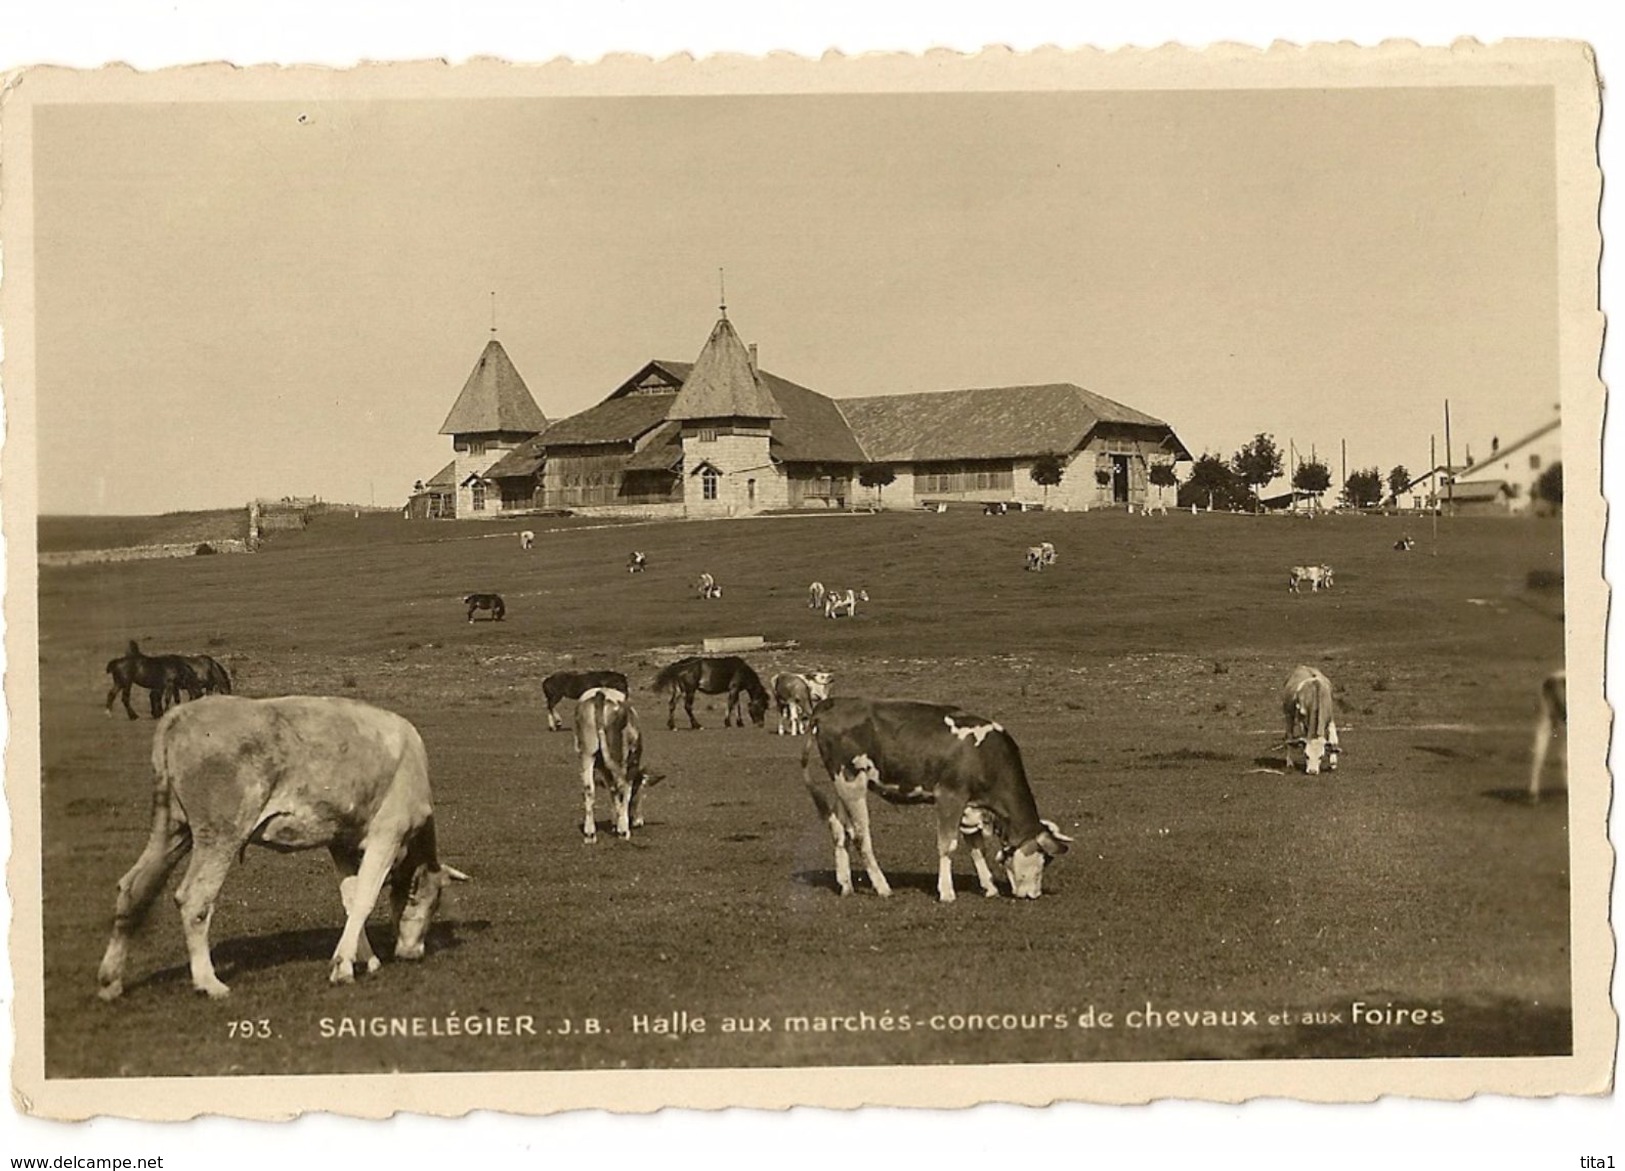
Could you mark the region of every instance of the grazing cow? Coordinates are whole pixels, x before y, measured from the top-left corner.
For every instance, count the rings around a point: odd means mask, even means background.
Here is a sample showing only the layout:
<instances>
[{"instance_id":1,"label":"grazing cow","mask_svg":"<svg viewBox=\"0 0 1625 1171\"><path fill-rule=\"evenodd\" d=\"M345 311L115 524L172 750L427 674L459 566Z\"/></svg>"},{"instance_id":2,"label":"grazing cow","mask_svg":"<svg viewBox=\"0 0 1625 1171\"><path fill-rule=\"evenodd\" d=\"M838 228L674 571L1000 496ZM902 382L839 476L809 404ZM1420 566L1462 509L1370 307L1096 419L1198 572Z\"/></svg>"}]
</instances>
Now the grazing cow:
<instances>
[{"instance_id":1,"label":"grazing cow","mask_svg":"<svg viewBox=\"0 0 1625 1171\"><path fill-rule=\"evenodd\" d=\"M1554 729L1559 726L1566 728L1566 670L1557 670L1542 680L1540 691L1540 709L1534 733L1530 783L1528 794L1530 802L1539 800L1543 772Z\"/></svg>"},{"instance_id":2,"label":"grazing cow","mask_svg":"<svg viewBox=\"0 0 1625 1171\"><path fill-rule=\"evenodd\" d=\"M152 718L157 719L169 708L181 702L181 691L194 701L203 694L204 689L187 658L175 655L146 656L141 652L135 640L130 640L125 655L107 662L105 669L112 681L105 703L105 714L111 718L114 696L120 697L129 718L134 720L138 718L130 702L130 690L135 684L148 689Z\"/></svg>"},{"instance_id":3,"label":"grazing cow","mask_svg":"<svg viewBox=\"0 0 1625 1171\"><path fill-rule=\"evenodd\" d=\"M712 600L722 597L722 588L709 572L702 572L695 584L696 595L702 599Z\"/></svg>"},{"instance_id":4,"label":"grazing cow","mask_svg":"<svg viewBox=\"0 0 1625 1171\"><path fill-rule=\"evenodd\" d=\"M1394 551L1405 552L1412 551L1415 545L1415 541L1407 535L1403 535L1393 546Z\"/></svg>"},{"instance_id":5,"label":"grazing cow","mask_svg":"<svg viewBox=\"0 0 1625 1171\"><path fill-rule=\"evenodd\" d=\"M1043 554L1041 547L1033 546L1026 549L1025 566L1026 571L1041 572L1044 567Z\"/></svg>"},{"instance_id":6,"label":"grazing cow","mask_svg":"<svg viewBox=\"0 0 1625 1171\"><path fill-rule=\"evenodd\" d=\"M502 621L505 615L505 603L500 595L493 593L473 593L463 597L462 601L467 608L467 618L469 623L473 623L475 612L480 611L489 611L494 621Z\"/></svg>"},{"instance_id":7,"label":"grazing cow","mask_svg":"<svg viewBox=\"0 0 1625 1171\"><path fill-rule=\"evenodd\" d=\"M1058 555L1054 545L1049 542L1043 542L1040 546L1040 560L1045 567L1051 567L1055 565Z\"/></svg>"},{"instance_id":8,"label":"grazing cow","mask_svg":"<svg viewBox=\"0 0 1625 1171\"><path fill-rule=\"evenodd\" d=\"M828 591L822 582L815 581L809 586L808 597L808 608L815 611L823 609Z\"/></svg>"},{"instance_id":9,"label":"grazing cow","mask_svg":"<svg viewBox=\"0 0 1625 1171\"><path fill-rule=\"evenodd\" d=\"M628 566L628 573L640 573L645 571L647 567L647 559L644 553L640 551L634 551L629 555Z\"/></svg>"},{"instance_id":10,"label":"grazing cow","mask_svg":"<svg viewBox=\"0 0 1625 1171\"><path fill-rule=\"evenodd\" d=\"M327 847L340 874L339 891L347 916L328 974L331 984L350 983L358 961L371 973L381 966L366 937L365 924L386 881L397 931L396 959L418 959L442 888L468 876L438 861L426 753L416 728L399 716L349 699L296 696L258 700L220 695L169 711L156 730L151 762L156 776L151 834L140 858L119 882L113 932L99 970L100 996L109 1001L121 995L128 944L177 863L191 851L191 862L175 896L185 933L194 988L216 999L229 994L212 966L208 936L216 899L228 871L252 844L282 852Z\"/></svg>"},{"instance_id":11,"label":"grazing cow","mask_svg":"<svg viewBox=\"0 0 1625 1171\"><path fill-rule=\"evenodd\" d=\"M192 655L190 656L179 656L192 670L199 684L201 694L232 694L232 682L228 673L222 664L209 655Z\"/></svg>"},{"instance_id":12,"label":"grazing cow","mask_svg":"<svg viewBox=\"0 0 1625 1171\"><path fill-rule=\"evenodd\" d=\"M1292 770L1292 747L1301 746L1305 754L1304 767L1307 775L1319 775L1323 758L1328 771L1336 771L1340 752L1331 684L1325 675L1315 668L1299 665L1289 675L1281 695L1285 723L1286 768Z\"/></svg>"},{"instance_id":13,"label":"grazing cow","mask_svg":"<svg viewBox=\"0 0 1625 1171\"><path fill-rule=\"evenodd\" d=\"M984 503L984 515L1001 516L1006 515L1008 510L1007 504L1000 502Z\"/></svg>"},{"instance_id":14,"label":"grazing cow","mask_svg":"<svg viewBox=\"0 0 1625 1171\"><path fill-rule=\"evenodd\" d=\"M631 830L644 825L641 809L643 791L663 778L646 772L642 765L641 737L636 714L624 690L598 687L583 692L575 712L574 728L584 800L583 836L585 844L596 844L597 828L594 814L595 782L600 777L611 792L614 822L613 832L620 838L630 839Z\"/></svg>"},{"instance_id":15,"label":"grazing cow","mask_svg":"<svg viewBox=\"0 0 1625 1171\"><path fill-rule=\"evenodd\" d=\"M529 550L533 548L535 539L535 531L527 530L519 532L519 538L522 550Z\"/></svg>"},{"instance_id":16,"label":"grazing cow","mask_svg":"<svg viewBox=\"0 0 1625 1171\"><path fill-rule=\"evenodd\" d=\"M850 618L856 618L858 614L858 603L869 601L869 590L830 590L824 597L824 618L839 618L843 614Z\"/></svg>"},{"instance_id":17,"label":"grazing cow","mask_svg":"<svg viewBox=\"0 0 1625 1171\"><path fill-rule=\"evenodd\" d=\"M691 710L695 693L716 694L727 693L725 726L733 725L736 714L739 728L745 725L744 713L738 710L741 693L747 696L750 718L757 727L763 726L770 696L754 669L738 656L705 657L691 656L668 665L656 675L652 687L657 693L669 690L668 729L675 729L675 708L680 694L693 730L701 728Z\"/></svg>"},{"instance_id":18,"label":"grazing cow","mask_svg":"<svg viewBox=\"0 0 1625 1171\"><path fill-rule=\"evenodd\" d=\"M1289 573L1289 592L1301 593L1300 586L1307 581L1312 592L1333 588L1333 570L1329 565L1312 565L1310 566L1293 566Z\"/></svg>"},{"instance_id":19,"label":"grazing cow","mask_svg":"<svg viewBox=\"0 0 1625 1171\"><path fill-rule=\"evenodd\" d=\"M855 841L876 894L890 895L890 887L874 856L867 804L868 789L895 804L933 803L937 804L938 896L944 902L954 901L951 855L963 837L1002 840L1000 854L1014 897L1038 899L1046 861L1065 852L1071 839L1039 816L1014 739L998 724L953 707L918 702L836 697L817 706L802 760L803 778L819 813L827 821L835 847L836 882L842 895L853 893L848 843ZM828 776L815 779L808 765L815 747ZM993 881L978 870L984 891Z\"/></svg>"},{"instance_id":20,"label":"grazing cow","mask_svg":"<svg viewBox=\"0 0 1625 1171\"><path fill-rule=\"evenodd\" d=\"M770 676L768 688L776 703L778 712L778 735L785 735L787 719L790 735L800 735L806 731L811 710L818 703L828 698L832 675L824 671L804 674L785 672Z\"/></svg>"},{"instance_id":21,"label":"grazing cow","mask_svg":"<svg viewBox=\"0 0 1625 1171\"><path fill-rule=\"evenodd\" d=\"M578 700L589 690L596 688L608 688L628 695L630 689L626 676L622 673L610 670L581 672L562 671L551 674L542 681L549 731L563 730L564 725L556 714L556 706L565 699Z\"/></svg>"}]
</instances>

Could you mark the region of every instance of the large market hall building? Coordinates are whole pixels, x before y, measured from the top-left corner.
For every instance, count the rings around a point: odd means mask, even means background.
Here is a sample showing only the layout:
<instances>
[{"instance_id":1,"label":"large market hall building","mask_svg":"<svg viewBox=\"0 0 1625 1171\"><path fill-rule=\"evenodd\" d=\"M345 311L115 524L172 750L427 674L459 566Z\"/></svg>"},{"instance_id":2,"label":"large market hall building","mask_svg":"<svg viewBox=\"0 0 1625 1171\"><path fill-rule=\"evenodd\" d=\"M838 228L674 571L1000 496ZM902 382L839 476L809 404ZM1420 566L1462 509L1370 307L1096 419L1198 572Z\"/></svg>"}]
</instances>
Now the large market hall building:
<instances>
[{"instance_id":1,"label":"large market hall building","mask_svg":"<svg viewBox=\"0 0 1625 1171\"><path fill-rule=\"evenodd\" d=\"M420 517L475 517L561 509L694 517L742 515L788 509L871 507L903 509L958 502L1006 502L1076 510L1113 505L1173 504L1174 490L1152 484L1151 468L1192 458L1167 423L1070 383L954 390L834 399L759 368L755 346L744 345L724 310L694 362L651 360L594 407L575 415L549 422L498 340L489 341L440 431L453 439L454 459L414 490L407 513ZM1062 465L1061 483L1046 487L1032 479L1033 467L1052 454ZM859 475L882 464L892 471L891 483L866 488Z\"/></svg>"}]
</instances>

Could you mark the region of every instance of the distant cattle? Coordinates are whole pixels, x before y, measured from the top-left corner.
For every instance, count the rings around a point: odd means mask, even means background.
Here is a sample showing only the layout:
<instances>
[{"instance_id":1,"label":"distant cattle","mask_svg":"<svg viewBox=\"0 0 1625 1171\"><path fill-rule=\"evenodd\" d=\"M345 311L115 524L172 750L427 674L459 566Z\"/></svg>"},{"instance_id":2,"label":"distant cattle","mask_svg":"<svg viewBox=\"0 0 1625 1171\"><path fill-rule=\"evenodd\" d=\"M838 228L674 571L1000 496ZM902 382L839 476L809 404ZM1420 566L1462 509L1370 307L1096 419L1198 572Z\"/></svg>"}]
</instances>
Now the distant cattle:
<instances>
[{"instance_id":1,"label":"distant cattle","mask_svg":"<svg viewBox=\"0 0 1625 1171\"><path fill-rule=\"evenodd\" d=\"M745 713L738 711L741 695L746 698L751 720L758 727L764 726L769 694L754 669L738 656L723 656L712 658L690 656L670 664L657 673L652 688L658 693L669 690L668 729L675 729L675 708L680 695L693 730L701 728L691 709L695 693L714 694L727 693L725 726L733 725L736 715L738 726L744 727Z\"/></svg>"},{"instance_id":2,"label":"distant cattle","mask_svg":"<svg viewBox=\"0 0 1625 1171\"><path fill-rule=\"evenodd\" d=\"M198 699L204 692L204 686L186 657L175 655L148 656L142 653L136 641L130 640L124 655L107 662L105 670L112 680L105 702L105 712L111 718L114 698L120 697L130 720L139 718L130 703L130 688L138 685L149 690L149 704L152 717L157 720L170 707L181 702L182 691L191 699Z\"/></svg>"},{"instance_id":3,"label":"distant cattle","mask_svg":"<svg viewBox=\"0 0 1625 1171\"><path fill-rule=\"evenodd\" d=\"M1301 747L1304 752L1304 767L1307 774L1316 775L1320 772L1323 760L1328 771L1336 771L1340 751L1331 684L1325 675L1315 668L1300 665L1289 674L1282 693L1282 705L1285 722L1286 768L1292 769L1292 747Z\"/></svg>"},{"instance_id":4,"label":"distant cattle","mask_svg":"<svg viewBox=\"0 0 1625 1171\"><path fill-rule=\"evenodd\" d=\"M629 556L627 568L629 573L640 573L645 571L647 567L647 559L644 553L640 551L633 551Z\"/></svg>"},{"instance_id":5,"label":"distant cattle","mask_svg":"<svg viewBox=\"0 0 1625 1171\"><path fill-rule=\"evenodd\" d=\"M1407 552L1412 551L1415 545L1415 541L1407 535L1400 538L1393 546L1394 551Z\"/></svg>"},{"instance_id":6,"label":"distant cattle","mask_svg":"<svg viewBox=\"0 0 1625 1171\"><path fill-rule=\"evenodd\" d=\"M386 881L391 887L391 907L397 928L396 959L419 959L443 887L467 876L438 860L426 755L419 733L402 717L352 700L301 696L261 699L222 696L203 699L168 712L156 730L152 755L155 784L151 833L142 855L119 883L113 932L99 970L100 995L109 1001L121 995L129 938L142 923L174 866L190 851L192 860L176 893L195 988L217 999L229 993L212 966L208 935L218 892L232 865L253 844L284 852L327 847L338 870L346 923L331 961L330 983L350 983L358 961L371 973L381 966L366 937L365 924Z\"/></svg>"},{"instance_id":7,"label":"distant cattle","mask_svg":"<svg viewBox=\"0 0 1625 1171\"><path fill-rule=\"evenodd\" d=\"M813 581L809 587L808 594L808 608L815 611L823 609L828 591L823 583L819 581Z\"/></svg>"},{"instance_id":8,"label":"distant cattle","mask_svg":"<svg viewBox=\"0 0 1625 1171\"><path fill-rule=\"evenodd\" d=\"M522 550L529 550L533 548L535 540L535 533L530 530L524 530L519 533L519 538Z\"/></svg>"},{"instance_id":9,"label":"distant cattle","mask_svg":"<svg viewBox=\"0 0 1625 1171\"><path fill-rule=\"evenodd\" d=\"M824 605L825 617L833 619L843 616L855 618L856 605L859 601L868 602L870 597L864 589L855 590L848 589L843 591L831 590L826 594Z\"/></svg>"},{"instance_id":10,"label":"distant cattle","mask_svg":"<svg viewBox=\"0 0 1625 1171\"><path fill-rule=\"evenodd\" d=\"M778 735L785 735L787 723L790 735L800 735L806 731L811 710L815 705L828 697L833 676L825 671L805 674L786 672L772 675L768 683L768 689L776 703L778 714Z\"/></svg>"},{"instance_id":11,"label":"distant cattle","mask_svg":"<svg viewBox=\"0 0 1625 1171\"><path fill-rule=\"evenodd\" d=\"M1003 502L993 502L984 504L983 515L1001 516L1006 515L1008 510L1008 505Z\"/></svg>"},{"instance_id":12,"label":"distant cattle","mask_svg":"<svg viewBox=\"0 0 1625 1171\"><path fill-rule=\"evenodd\" d=\"M714 600L722 597L722 588L716 581L712 574L703 571L695 583L695 590L698 597L708 600Z\"/></svg>"},{"instance_id":13,"label":"distant cattle","mask_svg":"<svg viewBox=\"0 0 1625 1171\"><path fill-rule=\"evenodd\" d=\"M607 688L628 694L630 690L625 674L611 670L603 670L579 672L566 670L553 673L546 677L542 683L549 731L563 730L564 724L556 715L556 706L565 699L579 700L585 692L594 688Z\"/></svg>"},{"instance_id":14,"label":"distant cattle","mask_svg":"<svg viewBox=\"0 0 1625 1171\"><path fill-rule=\"evenodd\" d=\"M622 838L630 838L631 830L644 824L641 809L644 790L663 778L643 769L641 736L636 714L624 690L600 687L587 690L581 696L575 712L574 725L584 804L583 836L587 844L596 843L597 833L594 809L596 781L601 780L610 790L612 798L613 833Z\"/></svg>"},{"instance_id":15,"label":"distant cattle","mask_svg":"<svg viewBox=\"0 0 1625 1171\"><path fill-rule=\"evenodd\" d=\"M1539 801L1544 768L1554 730L1559 727L1566 729L1567 712L1566 693L1566 670L1558 670L1546 677L1540 686L1539 705L1533 745L1530 782L1528 792L1530 801Z\"/></svg>"},{"instance_id":16,"label":"distant cattle","mask_svg":"<svg viewBox=\"0 0 1625 1171\"><path fill-rule=\"evenodd\" d=\"M1294 566L1289 572L1289 592L1299 593L1303 584L1308 583L1311 592L1317 592L1322 589L1330 589L1333 585L1333 571L1330 565L1313 565L1309 566Z\"/></svg>"},{"instance_id":17,"label":"distant cattle","mask_svg":"<svg viewBox=\"0 0 1625 1171\"><path fill-rule=\"evenodd\" d=\"M494 621L502 621L505 616L505 603L500 595L492 593L475 593L464 596L462 600L467 609L467 619L470 624L474 621L474 616L477 611L489 611Z\"/></svg>"},{"instance_id":18,"label":"distant cattle","mask_svg":"<svg viewBox=\"0 0 1625 1171\"><path fill-rule=\"evenodd\" d=\"M1042 551L1038 546L1027 547L1025 558L1025 570L1036 572L1043 570Z\"/></svg>"},{"instance_id":19,"label":"distant cattle","mask_svg":"<svg viewBox=\"0 0 1625 1171\"><path fill-rule=\"evenodd\" d=\"M1003 843L999 854L1015 897L1038 899L1048 859L1066 852L1070 840L1054 823L1040 819L1015 741L999 724L953 707L912 701L836 697L818 705L802 760L803 778L818 811L829 827L835 848L836 883L842 895L853 893L849 844L856 841L865 870L877 894L890 895L890 887L874 855L867 802L868 790L895 804L936 803L939 899L954 901L951 855L967 832ZM815 778L809 764L815 748L827 775ZM984 890L993 882L977 868Z\"/></svg>"}]
</instances>

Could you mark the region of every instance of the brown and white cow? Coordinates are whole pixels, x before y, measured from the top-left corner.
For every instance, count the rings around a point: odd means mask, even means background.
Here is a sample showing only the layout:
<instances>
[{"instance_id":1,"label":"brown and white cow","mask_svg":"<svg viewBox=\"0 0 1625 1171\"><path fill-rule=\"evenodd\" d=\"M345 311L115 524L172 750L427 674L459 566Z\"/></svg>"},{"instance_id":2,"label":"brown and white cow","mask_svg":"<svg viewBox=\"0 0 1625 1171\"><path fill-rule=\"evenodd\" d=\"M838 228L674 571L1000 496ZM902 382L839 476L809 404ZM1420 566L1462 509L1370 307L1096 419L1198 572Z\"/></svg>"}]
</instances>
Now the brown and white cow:
<instances>
[{"instance_id":1,"label":"brown and white cow","mask_svg":"<svg viewBox=\"0 0 1625 1171\"><path fill-rule=\"evenodd\" d=\"M833 619L843 616L855 618L856 606L859 601L868 602L870 597L864 589L852 590L854 589L839 590L831 589L826 594L824 604L825 617Z\"/></svg>"},{"instance_id":2,"label":"brown and white cow","mask_svg":"<svg viewBox=\"0 0 1625 1171\"><path fill-rule=\"evenodd\" d=\"M636 713L624 691L603 687L590 689L581 695L574 714L575 739L583 791L583 834L586 845L597 841L597 829L594 815L595 781L601 779L610 788L616 836L629 839L632 829L644 825L641 809L643 790L659 782L663 776L649 774L643 769L641 735Z\"/></svg>"},{"instance_id":3,"label":"brown and white cow","mask_svg":"<svg viewBox=\"0 0 1625 1171\"><path fill-rule=\"evenodd\" d=\"M294 696L267 699L215 696L170 710L157 726L152 754L155 783L151 834L141 857L119 882L113 932L99 970L100 996L109 1001L121 995L128 944L176 865L190 851L191 861L176 894L187 943L193 987L217 999L229 994L212 966L208 935L216 900L228 871L252 844L283 852L327 847L341 876L339 887L347 918L328 973L331 983L350 983L358 961L371 973L381 966L366 937L365 923L386 881L397 928L396 959L421 959L429 923L445 885L468 876L438 861L426 753L416 728L400 716L349 699Z\"/></svg>"},{"instance_id":4,"label":"brown and white cow","mask_svg":"<svg viewBox=\"0 0 1625 1171\"><path fill-rule=\"evenodd\" d=\"M812 708L828 697L833 676L827 672L796 673L785 672L772 675L767 688L774 699L778 712L778 735L785 735L787 722L790 735L800 735L806 731Z\"/></svg>"},{"instance_id":5,"label":"brown and white cow","mask_svg":"<svg viewBox=\"0 0 1625 1171\"><path fill-rule=\"evenodd\" d=\"M1307 583L1310 587L1311 592L1317 592L1322 589L1330 589L1333 585L1333 571L1330 565L1293 566L1289 572L1289 592L1298 593L1302 584Z\"/></svg>"},{"instance_id":6,"label":"brown and white cow","mask_svg":"<svg viewBox=\"0 0 1625 1171\"><path fill-rule=\"evenodd\" d=\"M1543 772L1554 730L1559 726L1566 728L1567 713L1566 692L1566 670L1558 670L1547 676L1542 682L1540 689L1540 705L1534 735L1530 781L1528 795L1531 802L1539 800Z\"/></svg>"},{"instance_id":7,"label":"brown and white cow","mask_svg":"<svg viewBox=\"0 0 1625 1171\"><path fill-rule=\"evenodd\" d=\"M1336 771L1340 751L1331 683L1323 673L1312 667L1300 665L1289 674L1281 696L1285 721L1286 767L1292 769L1292 747L1303 747L1305 772L1310 775L1318 775L1323 759L1328 771Z\"/></svg>"},{"instance_id":8,"label":"brown and white cow","mask_svg":"<svg viewBox=\"0 0 1625 1171\"><path fill-rule=\"evenodd\" d=\"M818 810L828 824L835 847L836 881L843 896L853 892L848 844L855 841L871 883L882 897L892 893L873 852L867 801L868 790L895 804L935 803L937 807L938 895L943 902L954 901L951 856L970 825L972 833L993 836L1004 844L999 853L1015 897L1034 899L1040 897L1045 863L1067 850L1068 839L1054 823L1040 819L1015 741L999 724L954 707L911 701L837 697L817 706L802 761L804 781ZM815 778L809 765L815 747L827 775ZM993 881L978 867L984 891Z\"/></svg>"},{"instance_id":9,"label":"brown and white cow","mask_svg":"<svg viewBox=\"0 0 1625 1171\"><path fill-rule=\"evenodd\" d=\"M627 568L629 573L638 573L645 572L647 567L647 557L642 551L633 551L629 556Z\"/></svg>"}]
</instances>

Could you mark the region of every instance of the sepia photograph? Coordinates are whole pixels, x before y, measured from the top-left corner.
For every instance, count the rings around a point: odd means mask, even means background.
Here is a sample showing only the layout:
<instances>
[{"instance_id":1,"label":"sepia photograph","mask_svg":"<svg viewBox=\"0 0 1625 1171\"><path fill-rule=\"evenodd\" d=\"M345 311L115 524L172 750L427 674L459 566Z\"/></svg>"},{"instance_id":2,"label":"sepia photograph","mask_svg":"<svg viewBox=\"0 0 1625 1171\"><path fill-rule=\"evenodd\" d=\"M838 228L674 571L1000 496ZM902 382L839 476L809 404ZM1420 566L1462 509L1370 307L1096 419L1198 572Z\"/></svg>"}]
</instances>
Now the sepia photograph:
<instances>
[{"instance_id":1,"label":"sepia photograph","mask_svg":"<svg viewBox=\"0 0 1625 1171\"><path fill-rule=\"evenodd\" d=\"M963 57L373 66L349 71L25 72L5 95L7 690L17 1087L48 1117L555 1109L1213 1099L1603 1093L1614 1067L1603 627L1597 64L1583 43Z\"/></svg>"}]
</instances>

